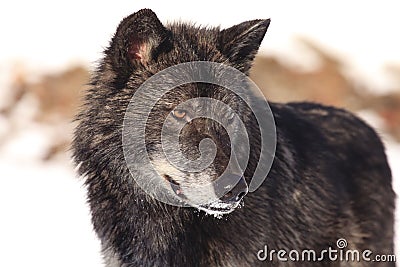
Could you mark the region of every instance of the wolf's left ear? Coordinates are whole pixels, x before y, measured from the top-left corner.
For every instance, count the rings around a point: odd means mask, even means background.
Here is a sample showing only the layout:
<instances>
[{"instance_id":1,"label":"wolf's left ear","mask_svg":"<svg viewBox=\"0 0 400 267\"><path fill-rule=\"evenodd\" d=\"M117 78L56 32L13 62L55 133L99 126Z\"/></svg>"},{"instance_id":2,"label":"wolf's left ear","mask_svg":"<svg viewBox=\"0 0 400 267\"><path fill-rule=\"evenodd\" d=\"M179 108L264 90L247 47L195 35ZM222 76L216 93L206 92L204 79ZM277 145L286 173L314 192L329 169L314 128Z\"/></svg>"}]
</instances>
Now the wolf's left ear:
<instances>
[{"instance_id":1,"label":"wolf's left ear","mask_svg":"<svg viewBox=\"0 0 400 267\"><path fill-rule=\"evenodd\" d=\"M270 23L270 19L265 20L257 20L247 21L231 27L220 32L218 43L220 51L241 71L247 74L251 66L253 60L257 52L267 30Z\"/></svg>"}]
</instances>

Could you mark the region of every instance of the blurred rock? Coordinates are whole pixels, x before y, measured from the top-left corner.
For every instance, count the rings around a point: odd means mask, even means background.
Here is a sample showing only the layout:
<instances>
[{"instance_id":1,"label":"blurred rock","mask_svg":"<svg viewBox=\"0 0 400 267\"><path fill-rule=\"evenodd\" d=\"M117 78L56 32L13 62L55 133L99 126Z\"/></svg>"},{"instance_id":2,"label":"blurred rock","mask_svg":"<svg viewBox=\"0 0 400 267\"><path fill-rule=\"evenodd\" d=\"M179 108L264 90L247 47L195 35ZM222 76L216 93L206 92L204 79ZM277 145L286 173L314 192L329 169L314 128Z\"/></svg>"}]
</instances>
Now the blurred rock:
<instances>
[{"instance_id":1,"label":"blurred rock","mask_svg":"<svg viewBox=\"0 0 400 267\"><path fill-rule=\"evenodd\" d=\"M381 117L384 121L385 125L385 130L389 132L396 140L400 142L400 89L398 93L391 93L371 99L371 108L377 112Z\"/></svg>"},{"instance_id":2,"label":"blurred rock","mask_svg":"<svg viewBox=\"0 0 400 267\"><path fill-rule=\"evenodd\" d=\"M38 115L38 120L48 121L52 121L60 119L72 119L80 104L80 99L87 87L86 85L89 80L89 74L87 69L81 66L77 66L69 69L61 73L53 75L47 75L42 78L40 82L29 86L29 90L38 97L40 104L40 112Z\"/></svg>"},{"instance_id":3,"label":"blurred rock","mask_svg":"<svg viewBox=\"0 0 400 267\"><path fill-rule=\"evenodd\" d=\"M320 59L320 65L318 69L310 71L304 71L297 69L285 65L273 57L258 56L255 61L254 66L251 73L251 77L270 100L279 102L298 101L310 101L347 108L353 110L360 108L363 97L359 93L362 89L355 86L342 72L343 67L340 61L321 49L306 40L302 40L303 45L314 52Z\"/></svg>"},{"instance_id":4,"label":"blurred rock","mask_svg":"<svg viewBox=\"0 0 400 267\"><path fill-rule=\"evenodd\" d=\"M72 134L73 128L72 120L79 107L82 96L87 87L86 85L89 81L89 71L84 67L80 66L76 66L59 73L43 75L36 81L28 81L27 74L22 71L18 71L13 78L11 89L11 95L9 103L0 111L0 115L5 119L8 127L7 132L2 134L3 136L0 142L0 146L4 144L9 140L17 133L29 129L31 123L40 125L44 128L50 129L52 140L47 150L43 152L43 159L51 159L59 153L65 153L68 149Z\"/></svg>"}]
</instances>

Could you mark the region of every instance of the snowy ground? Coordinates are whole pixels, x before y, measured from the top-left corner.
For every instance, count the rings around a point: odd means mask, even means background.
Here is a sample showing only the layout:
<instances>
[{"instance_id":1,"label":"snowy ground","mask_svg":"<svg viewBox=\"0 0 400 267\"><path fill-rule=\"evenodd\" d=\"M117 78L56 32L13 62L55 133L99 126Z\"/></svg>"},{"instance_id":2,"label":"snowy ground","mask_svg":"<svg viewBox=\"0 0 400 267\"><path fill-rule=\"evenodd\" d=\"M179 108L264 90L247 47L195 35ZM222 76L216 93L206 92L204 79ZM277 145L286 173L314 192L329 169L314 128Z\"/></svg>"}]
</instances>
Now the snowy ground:
<instances>
[{"instance_id":1,"label":"snowy ground","mask_svg":"<svg viewBox=\"0 0 400 267\"><path fill-rule=\"evenodd\" d=\"M0 152L0 209L1 213L0 230L0 248L1 254L0 265L9 267L36 266L40 267L61 266L69 267L74 266L102 266L99 251L100 247L92 228L84 190L81 182L76 176L67 155L47 163L40 160L42 151L48 146L49 136L48 131L35 125L31 125L15 135Z\"/></svg>"},{"instance_id":2,"label":"snowy ground","mask_svg":"<svg viewBox=\"0 0 400 267\"><path fill-rule=\"evenodd\" d=\"M37 162L22 162L15 159L1 158L0 168L3 178L0 182L0 200L1 220L0 235L1 265L10 267L35 266L41 267L60 266L102 266L99 251L99 245L91 226L87 207L85 203L85 193L79 182L75 178L71 166L62 161L49 164L44 164Z\"/></svg>"}]
</instances>

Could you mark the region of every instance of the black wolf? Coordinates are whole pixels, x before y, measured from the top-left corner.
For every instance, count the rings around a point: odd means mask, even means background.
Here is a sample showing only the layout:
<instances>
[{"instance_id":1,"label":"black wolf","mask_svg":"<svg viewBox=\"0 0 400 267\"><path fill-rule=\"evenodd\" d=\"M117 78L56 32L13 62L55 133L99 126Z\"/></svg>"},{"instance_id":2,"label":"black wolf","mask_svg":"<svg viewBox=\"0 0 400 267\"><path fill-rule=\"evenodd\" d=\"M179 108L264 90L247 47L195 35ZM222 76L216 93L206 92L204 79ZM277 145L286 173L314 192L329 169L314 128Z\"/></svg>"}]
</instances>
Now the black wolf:
<instances>
[{"instance_id":1,"label":"black wolf","mask_svg":"<svg viewBox=\"0 0 400 267\"><path fill-rule=\"evenodd\" d=\"M256 255L267 245L270 250L314 250L319 253L329 248L338 249L336 241L341 238L348 240L346 249L362 251L367 249L376 254L393 254L393 216L395 195L391 186L391 172L387 162L382 142L372 128L347 111L312 103L270 104L276 125L277 144L274 161L268 176L259 189L253 193L248 193L248 184L260 155L260 134L257 123L247 105L232 92L207 84L189 84L170 91L157 102L148 118L145 138L147 151L131 151L137 158L143 153L149 154L162 178L171 183L176 194L191 198L187 193L194 184L214 179L225 170L230 153L230 143L226 131L216 123L206 118L189 121L191 110L176 110L176 106L183 101L200 96L221 100L233 108L248 129L250 142L250 160L242 178L231 173L236 185L218 200L219 206L212 202L200 207L176 207L158 201L147 194L137 185L126 165L122 145L122 126L128 104L138 87L159 71L183 62L206 61L221 63L235 68L247 74L269 25L269 20L247 21L223 30L209 27L204 28L182 23L163 25L151 10L143 9L123 19L91 80L91 87L86 95L84 108L77 118L79 124L76 129L73 144L74 159L81 175L85 176L94 228L101 240L106 266L366 266L374 266L374 262L360 262L332 261L325 257L319 262L297 261L262 260ZM160 143L161 126L165 120L170 120L172 124L187 123L181 132L180 141L181 149L188 158L197 158L200 140L211 138L217 146L216 158L203 173L187 174L179 172L163 158ZM225 214L221 220L207 214ZM232 118L227 114L226 120L233 126ZM394 266L394 263L382 263L378 266ZM140 110L144 107L138 104L136 108ZM141 177L149 180L155 177Z\"/></svg>"}]
</instances>

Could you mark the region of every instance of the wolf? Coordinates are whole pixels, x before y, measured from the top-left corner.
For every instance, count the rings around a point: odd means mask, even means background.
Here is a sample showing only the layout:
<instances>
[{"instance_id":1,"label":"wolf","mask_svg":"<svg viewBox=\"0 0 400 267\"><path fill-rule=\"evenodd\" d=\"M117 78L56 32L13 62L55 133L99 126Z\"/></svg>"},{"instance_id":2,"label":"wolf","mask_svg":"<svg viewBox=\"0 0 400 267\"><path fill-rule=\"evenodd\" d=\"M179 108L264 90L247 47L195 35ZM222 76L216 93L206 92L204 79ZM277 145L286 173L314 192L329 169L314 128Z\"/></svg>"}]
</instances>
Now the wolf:
<instances>
[{"instance_id":1,"label":"wolf","mask_svg":"<svg viewBox=\"0 0 400 267\"><path fill-rule=\"evenodd\" d=\"M177 87L160 98L147 117L145 139L146 150L130 150L129 154L137 158L147 153L159 175L155 177L143 167L132 173L127 165L123 149L123 124L130 101L141 85L161 71L177 64L202 61L217 63L234 68L247 75L270 23L270 19L247 21L225 29L217 27L201 27L182 22L163 24L152 10L143 9L123 19L92 76L82 109L76 118L78 122L72 143L73 157L80 175L84 176L94 228L101 242L105 265L109 267L156 266L395 266L393 262L342 261L321 257L314 261L301 259L287 260L262 257L267 245L269 252L283 249L289 251L313 250L323 256L327 249L370 250L375 255L393 255L393 217L395 196L391 183L391 171L388 165L383 145L377 133L363 121L345 110L309 102L287 103L269 103L276 127L276 146L272 165L266 179L256 191L248 193L248 185L260 158L261 141L259 126L248 105L236 94L223 88L208 83L193 83ZM178 109L179 103L198 97L204 97L219 100L232 108L247 129L250 149L248 164L242 174L228 168L231 151L231 142L225 129L210 118L191 118L194 107ZM202 172L186 172L178 169L163 156L160 136L162 126L167 120L174 128L183 125L179 134L179 149L189 159L199 158L199 145L204 138L212 140L216 147L215 158ZM150 195L138 184L135 175L144 180L159 179L170 185L174 194L190 205L184 207L167 204ZM211 182L225 172L230 189L215 200L198 205L190 204L196 194L190 191L197 186ZM220 115L235 129L235 119L227 113ZM139 113L146 107L139 102L133 108ZM149 88L149 95L157 93L158 88ZM346 241L345 245L338 245L338 240Z\"/></svg>"}]
</instances>

